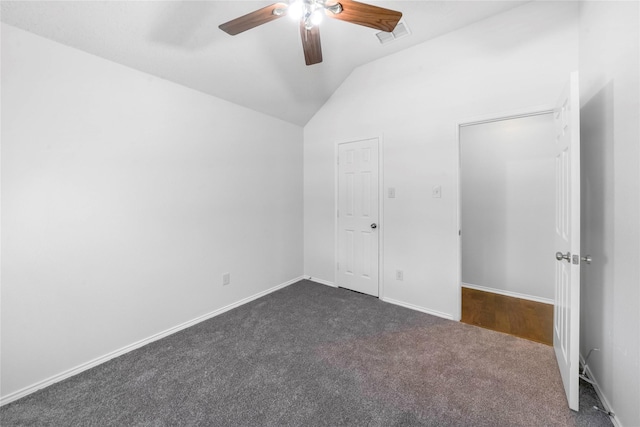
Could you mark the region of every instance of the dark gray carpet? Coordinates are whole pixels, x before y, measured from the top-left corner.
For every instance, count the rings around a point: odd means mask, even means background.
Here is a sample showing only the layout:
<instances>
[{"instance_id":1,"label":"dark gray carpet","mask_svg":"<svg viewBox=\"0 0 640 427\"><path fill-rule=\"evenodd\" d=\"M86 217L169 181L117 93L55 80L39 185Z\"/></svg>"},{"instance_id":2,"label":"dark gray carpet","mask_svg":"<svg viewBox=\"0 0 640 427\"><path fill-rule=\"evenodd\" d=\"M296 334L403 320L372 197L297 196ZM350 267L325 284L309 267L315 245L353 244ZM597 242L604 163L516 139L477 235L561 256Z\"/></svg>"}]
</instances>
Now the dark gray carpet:
<instances>
[{"instance_id":1,"label":"dark gray carpet","mask_svg":"<svg viewBox=\"0 0 640 427\"><path fill-rule=\"evenodd\" d=\"M204 425L225 426L314 425L421 426L590 426L611 425L607 416L590 408L598 403L592 389L582 389L580 413L568 410L552 348L518 338L398 307L365 295L303 281L115 359L1 408L0 419L2 426L34 425L71 426L170 426Z\"/></svg>"}]
</instances>

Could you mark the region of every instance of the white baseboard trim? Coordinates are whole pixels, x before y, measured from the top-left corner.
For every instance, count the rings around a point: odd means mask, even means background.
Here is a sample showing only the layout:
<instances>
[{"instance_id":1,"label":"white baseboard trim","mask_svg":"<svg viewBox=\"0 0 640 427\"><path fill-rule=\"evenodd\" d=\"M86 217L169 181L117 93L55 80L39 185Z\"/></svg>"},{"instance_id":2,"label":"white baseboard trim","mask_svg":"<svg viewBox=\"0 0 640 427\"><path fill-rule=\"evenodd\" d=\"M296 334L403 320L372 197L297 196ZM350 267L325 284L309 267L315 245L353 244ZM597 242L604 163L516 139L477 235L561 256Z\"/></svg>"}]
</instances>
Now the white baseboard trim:
<instances>
[{"instance_id":1,"label":"white baseboard trim","mask_svg":"<svg viewBox=\"0 0 640 427\"><path fill-rule=\"evenodd\" d=\"M553 299L544 298L510 291L500 290L498 289L485 287L483 286L465 283L463 282L460 286L467 288L498 294L506 296L538 302L547 304L554 305Z\"/></svg>"},{"instance_id":2,"label":"white baseboard trim","mask_svg":"<svg viewBox=\"0 0 640 427\"><path fill-rule=\"evenodd\" d=\"M304 279L306 276L300 276L275 286L208 313L168 329L104 355L26 387L5 396L0 397L0 406L5 405L51 385L78 374L143 346L163 338L199 323L219 315L266 295L286 287Z\"/></svg>"},{"instance_id":3,"label":"white baseboard trim","mask_svg":"<svg viewBox=\"0 0 640 427\"><path fill-rule=\"evenodd\" d=\"M426 308L407 303L389 298L385 297L381 297L380 299L385 302L400 306L406 308L421 312L443 318L450 320L453 320L453 316L449 314Z\"/></svg>"},{"instance_id":4,"label":"white baseboard trim","mask_svg":"<svg viewBox=\"0 0 640 427\"><path fill-rule=\"evenodd\" d=\"M332 282L317 278L310 276L305 276L306 279L314 282L317 283L332 287L337 288L338 288L338 286Z\"/></svg>"},{"instance_id":5,"label":"white baseboard trim","mask_svg":"<svg viewBox=\"0 0 640 427\"><path fill-rule=\"evenodd\" d=\"M586 373L589 379L594 382L592 384L597 395L603 405L603 410L615 413L610 403L601 389L596 378L595 378L588 365L587 365L586 369ZM623 427L617 417L614 415L609 417L614 427ZM579 355L580 362L584 367L585 360L582 354Z\"/></svg>"}]
</instances>

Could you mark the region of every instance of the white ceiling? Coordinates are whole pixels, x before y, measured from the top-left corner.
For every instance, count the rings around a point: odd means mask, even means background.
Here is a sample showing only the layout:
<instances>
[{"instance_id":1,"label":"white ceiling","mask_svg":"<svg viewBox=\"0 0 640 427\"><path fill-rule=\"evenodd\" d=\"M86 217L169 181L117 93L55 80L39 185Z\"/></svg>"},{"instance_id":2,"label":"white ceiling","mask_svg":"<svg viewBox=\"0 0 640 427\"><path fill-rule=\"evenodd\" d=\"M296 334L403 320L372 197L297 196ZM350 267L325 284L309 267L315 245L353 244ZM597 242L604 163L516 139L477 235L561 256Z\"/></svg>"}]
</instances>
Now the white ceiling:
<instances>
[{"instance_id":1,"label":"white ceiling","mask_svg":"<svg viewBox=\"0 0 640 427\"><path fill-rule=\"evenodd\" d=\"M413 33L409 36L381 46L375 34L376 30L327 18L320 27L324 62L311 66L305 66L298 25L285 17L232 37L218 29L218 25L272 3L268 1L1 1L0 6L1 20L6 23L107 59L279 118L303 126L318 110L352 71L356 67L523 4L526 0L506 1L361 1L403 12L403 19Z\"/></svg>"}]
</instances>

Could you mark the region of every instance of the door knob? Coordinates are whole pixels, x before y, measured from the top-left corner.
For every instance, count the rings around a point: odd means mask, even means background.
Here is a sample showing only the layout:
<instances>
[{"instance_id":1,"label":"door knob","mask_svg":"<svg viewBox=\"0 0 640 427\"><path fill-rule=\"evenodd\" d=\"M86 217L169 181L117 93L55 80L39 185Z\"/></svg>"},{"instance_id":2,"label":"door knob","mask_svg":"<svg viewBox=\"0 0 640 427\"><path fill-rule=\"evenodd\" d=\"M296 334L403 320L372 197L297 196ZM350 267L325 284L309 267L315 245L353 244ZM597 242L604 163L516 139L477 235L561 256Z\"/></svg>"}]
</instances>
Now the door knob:
<instances>
[{"instance_id":1,"label":"door knob","mask_svg":"<svg viewBox=\"0 0 640 427\"><path fill-rule=\"evenodd\" d=\"M556 252L555 256L558 261L566 260L567 262L571 262L570 257L571 259L571 255L569 251L565 254L564 254L561 252Z\"/></svg>"},{"instance_id":2,"label":"door knob","mask_svg":"<svg viewBox=\"0 0 640 427\"><path fill-rule=\"evenodd\" d=\"M377 228L377 224L376 223L372 223L371 226L372 229L376 229Z\"/></svg>"},{"instance_id":3,"label":"door knob","mask_svg":"<svg viewBox=\"0 0 640 427\"><path fill-rule=\"evenodd\" d=\"M591 264L592 260L592 259L591 255L585 255L587 256L582 256L581 259L583 261L587 264Z\"/></svg>"}]
</instances>

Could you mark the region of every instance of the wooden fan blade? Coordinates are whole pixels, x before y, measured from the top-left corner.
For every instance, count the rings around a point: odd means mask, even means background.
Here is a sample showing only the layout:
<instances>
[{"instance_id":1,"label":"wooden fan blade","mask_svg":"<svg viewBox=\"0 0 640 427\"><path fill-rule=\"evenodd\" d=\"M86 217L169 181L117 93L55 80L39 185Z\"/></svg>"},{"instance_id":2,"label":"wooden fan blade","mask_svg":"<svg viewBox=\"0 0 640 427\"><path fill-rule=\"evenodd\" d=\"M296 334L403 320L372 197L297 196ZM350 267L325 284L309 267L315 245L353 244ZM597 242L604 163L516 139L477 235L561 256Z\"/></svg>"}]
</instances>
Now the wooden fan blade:
<instances>
[{"instance_id":1,"label":"wooden fan blade","mask_svg":"<svg viewBox=\"0 0 640 427\"><path fill-rule=\"evenodd\" d=\"M342 12L337 14L327 11L326 15L329 17L372 28L387 32L393 31L402 16L401 12L375 6L351 0L341 0L337 1L342 5ZM328 6L332 5L329 2Z\"/></svg>"},{"instance_id":2,"label":"wooden fan blade","mask_svg":"<svg viewBox=\"0 0 640 427\"><path fill-rule=\"evenodd\" d=\"M305 27L304 23L301 21L300 29L304 53L306 65L308 66L322 62L322 55L320 37L319 29L317 25L308 30Z\"/></svg>"},{"instance_id":3,"label":"wooden fan blade","mask_svg":"<svg viewBox=\"0 0 640 427\"><path fill-rule=\"evenodd\" d=\"M236 35L240 33L266 23L279 18L286 14L277 14L279 15L273 13L275 9L282 9L284 10L289 6L284 3L276 3L255 11L232 20L220 25L219 28L231 35Z\"/></svg>"}]
</instances>

